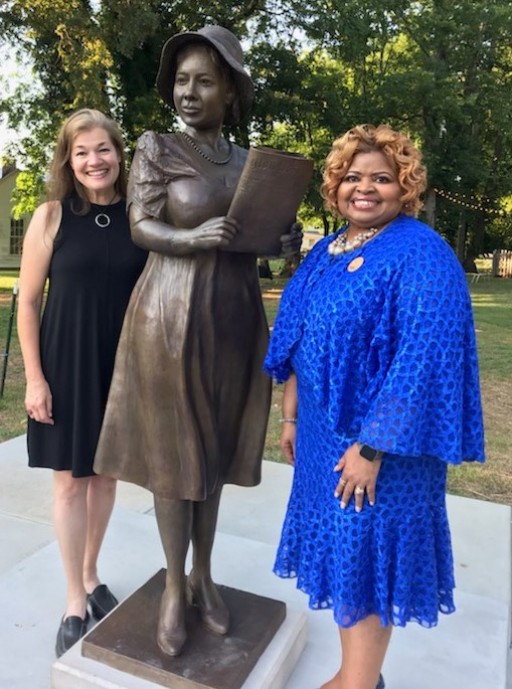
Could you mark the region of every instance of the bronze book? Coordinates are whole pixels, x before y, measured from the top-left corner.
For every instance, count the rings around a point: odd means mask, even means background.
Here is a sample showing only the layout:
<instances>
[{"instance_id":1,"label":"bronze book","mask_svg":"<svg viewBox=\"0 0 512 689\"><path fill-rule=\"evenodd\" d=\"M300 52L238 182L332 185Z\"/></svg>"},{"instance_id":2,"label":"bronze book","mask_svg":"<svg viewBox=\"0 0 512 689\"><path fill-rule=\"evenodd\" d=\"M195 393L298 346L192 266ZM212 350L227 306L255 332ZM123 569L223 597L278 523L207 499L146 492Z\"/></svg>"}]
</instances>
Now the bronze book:
<instances>
[{"instance_id":1,"label":"bronze book","mask_svg":"<svg viewBox=\"0 0 512 689\"><path fill-rule=\"evenodd\" d=\"M248 156L227 215L236 219L240 224L240 231L224 250L233 252L254 253L260 256L278 256L281 251L280 236L289 232L295 220L298 208L307 190L313 174L313 161L299 154L285 152L265 147L258 147L249 149Z\"/></svg>"}]
</instances>

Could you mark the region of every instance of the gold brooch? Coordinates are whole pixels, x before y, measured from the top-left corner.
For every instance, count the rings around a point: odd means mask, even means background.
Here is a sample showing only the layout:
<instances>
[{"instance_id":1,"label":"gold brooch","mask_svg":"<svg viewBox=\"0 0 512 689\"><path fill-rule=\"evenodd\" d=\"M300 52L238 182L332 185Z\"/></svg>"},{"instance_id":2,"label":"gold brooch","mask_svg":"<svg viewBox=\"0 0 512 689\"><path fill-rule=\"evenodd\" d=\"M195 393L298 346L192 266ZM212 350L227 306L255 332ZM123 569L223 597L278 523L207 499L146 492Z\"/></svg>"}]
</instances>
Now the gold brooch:
<instances>
[{"instance_id":1,"label":"gold brooch","mask_svg":"<svg viewBox=\"0 0 512 689\"><path fill-rule=\"evenodd\" d=\"M363 257L359 256L351 261L348 265L347 270L350 272L354 272L358 270L364 263L365 262Z\"/></svg>"}]
</instances>

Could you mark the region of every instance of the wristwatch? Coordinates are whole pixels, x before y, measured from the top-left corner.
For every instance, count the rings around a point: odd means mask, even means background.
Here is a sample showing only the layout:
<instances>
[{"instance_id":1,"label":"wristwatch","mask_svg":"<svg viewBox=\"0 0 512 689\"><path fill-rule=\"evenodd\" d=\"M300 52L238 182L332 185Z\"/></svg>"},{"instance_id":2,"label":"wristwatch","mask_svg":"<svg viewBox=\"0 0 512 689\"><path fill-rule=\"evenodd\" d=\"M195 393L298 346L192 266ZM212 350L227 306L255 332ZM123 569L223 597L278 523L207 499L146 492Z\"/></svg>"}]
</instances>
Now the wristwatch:
<instances>
[{"instance_id":1,"label":"wristwatch","mask_svg":"<svg viewBox=\"0 0 512 689\"><path fill-rule=\"evenodd\" d=\"M380 460L383 454L382 452L369 446L370 445L362 444L358 443L359 447L359 452L362 457L369 461Z\"/></svg>"}]
</instances>

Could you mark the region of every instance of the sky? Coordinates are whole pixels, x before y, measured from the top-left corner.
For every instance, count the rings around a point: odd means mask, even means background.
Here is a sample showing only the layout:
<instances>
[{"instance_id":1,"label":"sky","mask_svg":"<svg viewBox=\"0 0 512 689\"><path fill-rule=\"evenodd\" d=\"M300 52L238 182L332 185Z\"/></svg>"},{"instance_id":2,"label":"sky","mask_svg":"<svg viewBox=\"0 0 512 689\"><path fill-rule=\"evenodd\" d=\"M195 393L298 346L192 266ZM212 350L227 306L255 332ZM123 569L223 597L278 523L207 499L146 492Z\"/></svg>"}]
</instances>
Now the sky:
<instances>
[{"instance_id":1,"label":"sky","mask_svg":"<svg viewBox=\"0 0 512 689\"><path fill-rule=\"evenodd\" d=\"M0 87L2 97L7 97L11 95L19 81L20 77L24 79L27 69L21 65L11 56L9 56L9 49L5 43L0 46L0 50L7 53L5 58L2 61L2 70L0 76ZM7 144L19 136L15 131L11 130L7 127L7 121L6 116L0 113L0 156L3 152Z\"/></svg>"},{"instance_id":2,"label":"sky","mask_svg":"<svg viewBox=\"0 0 512 689\"><path fill-rule=\"evenodd\" d=\"M6 146L15 134L9 131L6 124L4 116L0 116L0 156L2 155L6 147Z\"/></svg>"},{"instance_id":3,"label":"sky","mask_svg":"<svg viewBox=\"0 0 512 689\"><path fill-rule=\"evenodd\" d=\"M0 83L2 90L2 95L7 95L12 92L12 88L14 87L14 78L13 70L15 66L10 58L7 58L2 66L2 77ZM6 116L0 113L0 154L4 151L5 146L13 135L7 127Z\"/></svg>"}]
</instances>

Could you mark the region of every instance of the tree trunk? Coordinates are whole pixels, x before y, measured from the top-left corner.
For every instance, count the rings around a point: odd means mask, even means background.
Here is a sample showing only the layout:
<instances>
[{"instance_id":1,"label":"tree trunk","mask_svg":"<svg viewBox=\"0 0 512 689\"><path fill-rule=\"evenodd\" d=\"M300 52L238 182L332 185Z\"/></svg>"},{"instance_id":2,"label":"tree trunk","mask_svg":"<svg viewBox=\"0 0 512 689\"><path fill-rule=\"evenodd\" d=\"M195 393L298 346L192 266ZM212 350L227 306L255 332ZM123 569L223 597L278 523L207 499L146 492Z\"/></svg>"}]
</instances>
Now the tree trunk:
<instances>
[{"instance_id":1,"label":"tree trunk","mask_svg":"<svg viewBox=\"0 0 512 689\"><path fill-rule=\"evenodd\" d=\"M456 252L457 256L462 264L464 264L465 256L466 237L467 229L464 213L464 210L460 210L459 221L457 232L456 243Z\"/></svg>"},{"instance_id":2,"label":"tree trunk","mask_svg":"<svg viewBox=\"0 0 512 689\"><path fill-rule=\"evenodd\" d=\"M476 257L483 253L484 247L485 220L485 216L483 212L479 212L476 216L470 250L473 256Z\"/></svg>"},{"instance_id":3,"label":"tree trunk","mask_svg":"<svg viewBox=\"0 0 512 689\"><path fill-rule=\"evenodd\" d=\"M330 229L330 224L327 216L325 212L322 211L321 216L324 232L324 237L328 236Z\"/></svg>"},{"instance_id":4,"label":"tree trunk","mask_svg":"<svg viewBox=\"0 0 512 689\"><path fill-rule=\"evenodd\" d=\"M279 273L279 277L283 278L287 278L291 277L299 265L301 258L300 251L289 258L285 259L283 266Z\"/></svg>"},{"instance_id":5,"label":"tree trunk","mask_svg":"<svg viewBox=\"0 0 512 689\"><path fill-rule=\"evenodd\" d=\"M425 199L424 207L426 216L426 222L430 227L435 228L436 224L436 193L434 187L429 187L426 192Z\"/></svg>"}]
</instances>

